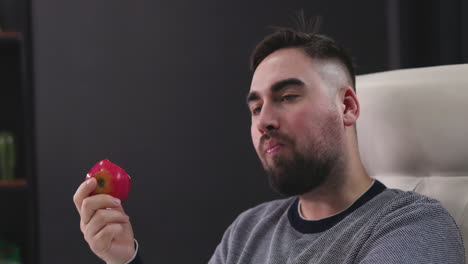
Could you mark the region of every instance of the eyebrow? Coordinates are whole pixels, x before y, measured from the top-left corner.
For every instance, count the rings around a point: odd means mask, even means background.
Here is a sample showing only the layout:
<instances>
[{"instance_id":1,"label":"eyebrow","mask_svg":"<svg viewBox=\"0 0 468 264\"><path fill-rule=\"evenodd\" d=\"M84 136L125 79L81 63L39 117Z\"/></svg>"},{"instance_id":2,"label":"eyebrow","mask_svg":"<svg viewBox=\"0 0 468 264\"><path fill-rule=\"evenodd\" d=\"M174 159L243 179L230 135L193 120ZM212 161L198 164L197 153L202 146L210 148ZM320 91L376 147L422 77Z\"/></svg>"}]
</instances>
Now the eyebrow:
<instances>
[{"instance_id":1,"label":"eyebrow","mask_svg":"<svg viewBox=\"0 0 468 264\"><path fill-rule=\"evenodd\" d=\"M289 78L277 82L273 84L270 88L271 92L273 93L277 93L287 87L292 85L302 87L304 86L304 82L296 78ZM259 94L258 93L254 91L255 92L249 92L247 96L246 97L246 103L248 106L250 102L259 100L260 98Z\"/></svg>"}]
</instances>

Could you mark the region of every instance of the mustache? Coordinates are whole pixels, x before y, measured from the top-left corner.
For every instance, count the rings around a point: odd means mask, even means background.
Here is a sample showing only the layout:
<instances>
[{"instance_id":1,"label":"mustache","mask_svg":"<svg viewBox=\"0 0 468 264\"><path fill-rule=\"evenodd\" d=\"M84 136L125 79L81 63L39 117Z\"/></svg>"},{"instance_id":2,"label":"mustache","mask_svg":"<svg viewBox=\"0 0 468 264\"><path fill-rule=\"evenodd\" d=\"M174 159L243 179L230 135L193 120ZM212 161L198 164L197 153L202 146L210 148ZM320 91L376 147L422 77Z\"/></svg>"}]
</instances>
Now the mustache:
<instances>
[{"instance_id":1,"label":"mustache","mask_svg":"<svg viewBox=\"0 0 468 264\"><path fill-rule=\"evenodd\" d=\"M259 141L259 148L263 153L264 149L263 148L265 144L264 143L265 141L270 139L274 139L279 142L279 143L284 144L294 145L294 140L291 138L287 136L276 131L273 131L263 134Z\"/></svg>"}]
</instances>

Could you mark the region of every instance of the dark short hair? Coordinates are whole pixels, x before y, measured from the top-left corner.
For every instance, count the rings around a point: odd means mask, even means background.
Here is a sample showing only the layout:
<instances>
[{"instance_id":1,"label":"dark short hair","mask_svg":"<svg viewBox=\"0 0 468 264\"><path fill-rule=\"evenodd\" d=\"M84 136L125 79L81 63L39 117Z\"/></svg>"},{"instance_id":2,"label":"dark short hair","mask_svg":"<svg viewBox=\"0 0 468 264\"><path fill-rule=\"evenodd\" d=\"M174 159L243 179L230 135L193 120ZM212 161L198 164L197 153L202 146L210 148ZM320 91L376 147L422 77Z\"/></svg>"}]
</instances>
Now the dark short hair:
<instances>
[{"instance_id":1,"label":"dark short hair","mask_svg":"<svg viewBox=\"0 0 468 264\"><path fill-rule=\"evenodd\" d=\"M355 72L352 60L343 47L330 37L324 35L313 33L315 32L309 33L304 30L289 28L276 28L274 32L267 36L257 44L250 58L250 67L252 71L255 71L259 64L269 55L278 50L285 48L298 48L302 50L312 58L325 60L329 59L334 60L343 65L346 70L352 83L353 88L355 91Z\"/></svg>"}]
</instances>

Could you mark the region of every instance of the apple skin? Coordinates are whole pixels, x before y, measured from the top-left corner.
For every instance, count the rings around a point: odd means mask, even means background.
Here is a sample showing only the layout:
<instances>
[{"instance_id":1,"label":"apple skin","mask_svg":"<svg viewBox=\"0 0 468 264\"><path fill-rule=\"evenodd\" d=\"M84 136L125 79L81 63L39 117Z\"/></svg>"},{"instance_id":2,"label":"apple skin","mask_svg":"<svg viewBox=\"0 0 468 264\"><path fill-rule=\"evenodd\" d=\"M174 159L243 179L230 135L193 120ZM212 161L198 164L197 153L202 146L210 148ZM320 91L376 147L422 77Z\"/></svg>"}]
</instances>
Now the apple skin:
<instances>
[{"instance_id":1,"label":"apple skin","mask_svg":"<svg viewBox=\"0 0 468 264\"><path fill-rule=\"evenodd\" d=\"M117 165L111 162L108 159L104 159L93 166L89 171L86 176L86 180L93 178L97 179L97 185L95 191L90 195L101 194L107 194L119 199L123 201L127 198L130 191L131 177L127 174L125 170L121 168Z\"/></svg>"}]
</instances>

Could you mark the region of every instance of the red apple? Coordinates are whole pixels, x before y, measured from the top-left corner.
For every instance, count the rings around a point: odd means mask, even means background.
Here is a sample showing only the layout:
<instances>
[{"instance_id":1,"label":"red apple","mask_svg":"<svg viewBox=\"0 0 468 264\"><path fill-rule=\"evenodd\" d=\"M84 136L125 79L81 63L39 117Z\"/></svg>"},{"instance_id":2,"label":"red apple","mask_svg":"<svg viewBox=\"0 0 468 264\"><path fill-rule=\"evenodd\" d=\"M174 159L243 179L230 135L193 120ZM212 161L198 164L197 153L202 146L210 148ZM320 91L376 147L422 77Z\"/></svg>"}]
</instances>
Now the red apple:
<instances>
[{"instance_id":1,"label":"red apple","mask_svg":"<svg viewBox=\"0 0 468 264\"><path fill-rule=\"evenodd\" d=\"M92 167L86 176L86 179L95 178L97 181L97 185L95 191L90 195L101 194L107 194L117 198L123 201L127 198L130 190L131 177L121 168L117 165L111 162L107 159L104 159Z\"/></svg>"}]
</instances>

